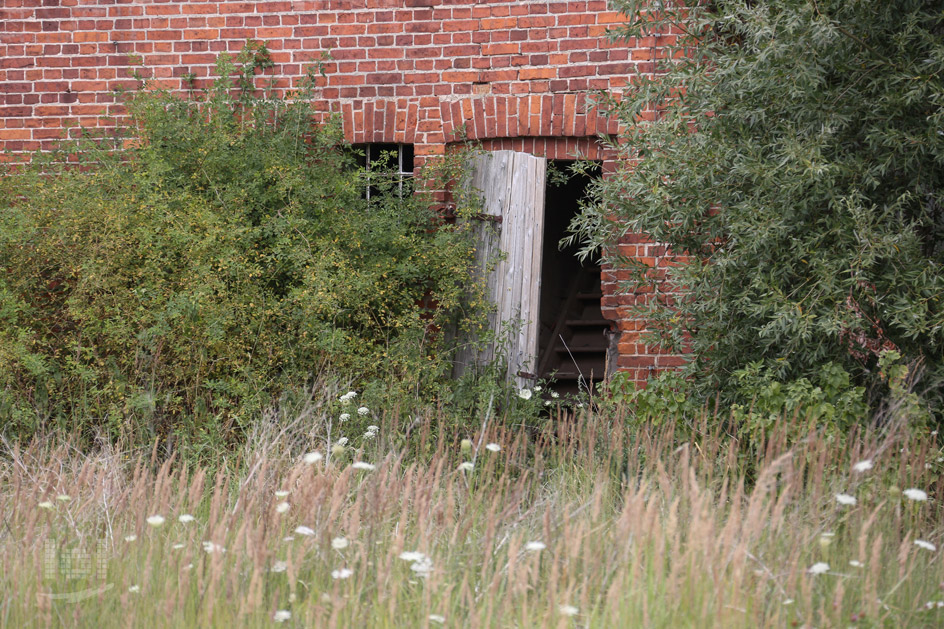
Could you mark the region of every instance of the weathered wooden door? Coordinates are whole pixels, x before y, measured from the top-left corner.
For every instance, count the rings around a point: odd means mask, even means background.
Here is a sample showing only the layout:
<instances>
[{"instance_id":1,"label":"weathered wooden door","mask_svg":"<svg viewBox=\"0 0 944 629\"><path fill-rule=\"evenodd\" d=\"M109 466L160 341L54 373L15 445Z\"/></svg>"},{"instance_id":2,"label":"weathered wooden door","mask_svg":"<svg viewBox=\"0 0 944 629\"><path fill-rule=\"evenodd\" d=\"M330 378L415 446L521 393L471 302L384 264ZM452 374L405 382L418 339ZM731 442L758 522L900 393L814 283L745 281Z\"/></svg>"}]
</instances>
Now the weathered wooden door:
<instances>
[{"instance_id":1,"label":"weathered wooden door","mask_svg":"<svg viewBox=\"0 0 944 629\"><path fill-rule=\"evenodd\" d=\"M487 279L487 297L496 307L489 319L489 326L495 332L496 342L484 347L470 347L460 352L456 360L456 372L461 373L472 366L485 364L500 356L508 360L507 378L516 380L519 386L532 385L537 364L539 315L545 196L546 160L529 154L505 150L484 153L473 158L471 185L483 199L483 208L476 227L478 236L477 263L480 269L500 251L505 255L489 272Z\"/></svg>"}]
</instances>

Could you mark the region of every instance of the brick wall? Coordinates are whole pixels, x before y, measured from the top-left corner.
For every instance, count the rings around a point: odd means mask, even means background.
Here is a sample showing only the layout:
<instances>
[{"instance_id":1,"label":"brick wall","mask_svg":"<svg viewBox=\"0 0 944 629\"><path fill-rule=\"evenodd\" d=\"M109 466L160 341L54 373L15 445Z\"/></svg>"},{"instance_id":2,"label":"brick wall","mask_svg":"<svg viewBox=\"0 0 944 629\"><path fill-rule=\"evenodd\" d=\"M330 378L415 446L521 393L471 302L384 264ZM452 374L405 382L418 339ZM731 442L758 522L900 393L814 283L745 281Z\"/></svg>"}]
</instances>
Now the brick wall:
<instances>
[{"instance_id":1,"label":"brick wall","mask_svg":"<svg viewBox=\"0 0 944 629\"><path fill-rule=\"evenodd\" d=\"M442 154L461 136L484 142L487 147L522 149L554 159L572 158L578 152L604 161L604 169L612 167L612 157L594 141L599 133L616 133L617 125L588 107L588 91L620 92L635 74L652 72L658 43L655 38L611 42L605 35L622 17L609 9L606 1L338 0L215 1L133 0L3 0L0 16L0 149L15 152L47 147L62 135L68 123L90 128L105 126L122 110L112 90L136 86L130 74L136 67L174 90L186 88L185 76L195 76L198 88L210 79L217 54L238 51L249 38L266 42L276 66L269 72L289 88L327 50L331 56L321 88L323 110L341 113L346 137L353 142L391 142L415 144L418 168L426 158ZM636 342L643 323L627 319L621 308L637 296L614 294L616 273L604 274L604 310L623 329L618 365L643 379L651 369L676 365L680 358L665 356ZM664 263L656 245L629 241L623 245L658 265Z\"/></svg>"}]
</instances>

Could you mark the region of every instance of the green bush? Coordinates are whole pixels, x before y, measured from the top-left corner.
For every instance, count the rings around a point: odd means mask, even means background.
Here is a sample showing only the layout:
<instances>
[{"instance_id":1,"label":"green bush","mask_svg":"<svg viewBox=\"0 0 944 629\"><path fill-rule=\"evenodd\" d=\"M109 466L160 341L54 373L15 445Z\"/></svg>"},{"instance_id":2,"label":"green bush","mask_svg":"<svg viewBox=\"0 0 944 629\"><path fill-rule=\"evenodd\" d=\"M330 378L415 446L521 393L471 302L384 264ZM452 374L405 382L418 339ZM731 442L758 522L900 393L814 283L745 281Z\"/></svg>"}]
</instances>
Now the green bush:
<instances>
[{"instance_id":1,"label":"green bush","mask_svg":"<svg viewBox=\"0 0 944 629\"><path fill-rule=\"evenodd\" d=\"M646 387L638 387L626 372L616 372L601 390L603 403L625 406L631 410L631 416L636 423L641 425L647 423L658 425L667 420L682 417L693 417L699 410L699 404L692 396L692 385L680 371L665 371L649 379Z\"/></svg>"},{"instance_id":2,"label":"green bush","mask_svg":"<svg viewBox=\"0 0 944 629\"><path fill-rule=\"evenodd\" d=\"M735 372L733 385L726 398L729 402L718 407L715 417L723 418L727 432L739 439L745 448L765 441L773 430L789 426L787 440L791 445L814 431L831 440L842 440L845 434L869 415L865 387L854 385L848 372L834 363L826 363L814 377L786 381L779 379L775 370L756 360ZM630 410L628 417L637 426L660 425L664 421L692 420L712 412L711 408L718 400L704 402L697 392L695 382L680 371L665 371L650 379L645 388L640 388L623 373L616 374L606 386L607 403L624 406ZM895 356L886 359L889 371L907 371L907 367L895 362ZM917 404L916 399L904 398L909 403ZM912 416L915 423L926 418Z\"/></svg>"},{"instance_id":3,"label":"green bush","mask_svg":"<svg viewBox=\"0 0 944 629\"><path fill-rule=\"evenodd\" d=\"M797 438L806 436L811 429L820 430L827 439L839 439L868 414L864 388L852 385L849 373L834 363L826 363L812 380L804 377L787 382L778 381L773 370L764 367L761 362L755 361L735 373L739 398L744 401L731 405L731 414L738 436L750 443L761 443L774 427L784 425L783 419L789 420L791 443Z\"/></svg>"},{"instance_id":4,"label":"green bush","mask_svg":"<svg viewBox=\"0 0 944 629\"><path fill-rule=\"evenodd\" d=\"M612 264L637 271L628 290L647 283L652 298L641 302L639 315L650 322L651 343L693 355L688 373L701 400L737 400L740 376L752 361L762 361L778 382L813 382L824 364L834 363L850 374L854 385L883 390L878 357L886 350L897 350L913 373L924 373L918 387L928 407L941 408L944 377L944 42L944 17L938 3L903 0L743 1L649 3L642 0L616 0L630 22L618 37L651 37L665 47L658 72L637 75L618 103L609 103L626 129L614 144L625 167L597 185L599 204L588 208L573 226L586 238L587 252L602 247ZM663 275L636 261L620 259L614 243L627 233L645 233L683 257Z\"/></svg>"},{"instance_id":5,"label":"green bush","mask_svg":"<svg viewBox=\"0 0 944 629\"><path fill-rule=\"evenodd\" d=\"M434 389L451 365L445 329L466 313L462 299L472 288L473 243L462 226L442 224L423 195L390 194L363 200L364 180L337 124L313 125L313 80L285 99L255 88L258 72L270 66L264 46L249 45L235 61L220 56L217 79L205 93L183 98L144 83L127 101L133 124L132 141L85 138L47 154L34 154L29 166L8 167L0 183L0 431L21 436L55 426L151 436L179 429L186 422L214 424L211 432L229 438L287 391L302 391L315 376L330 370L339 382L357 381L393 396L403 388L419 394Z\"/></svg>"}]
</instances>

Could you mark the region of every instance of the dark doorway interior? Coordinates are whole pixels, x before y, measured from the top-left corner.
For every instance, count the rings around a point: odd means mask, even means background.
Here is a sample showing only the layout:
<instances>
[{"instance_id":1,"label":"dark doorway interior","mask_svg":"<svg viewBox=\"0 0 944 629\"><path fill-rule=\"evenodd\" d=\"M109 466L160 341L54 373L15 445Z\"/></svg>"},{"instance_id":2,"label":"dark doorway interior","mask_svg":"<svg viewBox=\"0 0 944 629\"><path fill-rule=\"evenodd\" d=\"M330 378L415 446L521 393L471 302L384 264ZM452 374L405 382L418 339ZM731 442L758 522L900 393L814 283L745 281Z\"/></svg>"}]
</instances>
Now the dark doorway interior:
<instances>
[{"instance_id":1,"label":"dark doorway interior","mask_svg":"<svg viewBox=\"0 0 944 629\"><path fill-rule=\"evenodd\" d=\"M542 267L538 377L555 379L554 389L563 394L575 394L593 389L593 385L605 378L610 322L604 319L601 310L601 281L599 264L594 260L585 260L582 264L576 257L577 245L559 248L560 241L568 235L567 227L579 210L579 202L584 197L590 180L588 176L570 174L570 161L552 161L548 165L568 175L566 182L558 183L549 177L546 191Z\"/></svg>"}]
</instances>

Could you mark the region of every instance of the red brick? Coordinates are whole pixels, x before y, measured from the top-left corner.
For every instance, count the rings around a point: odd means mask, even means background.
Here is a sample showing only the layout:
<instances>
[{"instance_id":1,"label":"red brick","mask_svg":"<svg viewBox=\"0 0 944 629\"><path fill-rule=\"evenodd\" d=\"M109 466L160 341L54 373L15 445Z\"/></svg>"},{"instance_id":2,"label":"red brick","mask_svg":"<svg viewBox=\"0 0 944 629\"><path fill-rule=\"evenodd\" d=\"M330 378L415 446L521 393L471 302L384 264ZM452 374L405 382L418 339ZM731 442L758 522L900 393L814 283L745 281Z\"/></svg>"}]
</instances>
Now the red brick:
<instances>
[{"instance_id":1,"label":"red brick","mask_svg":"<svg viewBox=\"0 0 944 629\"><path fill-rule=\"evenodd\" d=\"M484 45L482 48L482 55L502 55L517 54L520 48L519 44L509 43L503 43L501 44L494 44Z\"/></svg>"},{"instance_id":2,"label":"red brick","mask_svg":"<svg viewBox=\"0 0 944 629\"><path fill-rule=\"evenodd\" d=\"M523 68L518 71L518 78L522 80L546 79L557 78L557 68L546 67L544 68Z\"/></svg>"},{"instance_id":3,"label":"red brick","mask_svg":"<svg viewBox=\"0 0 944 629\"><path fill-rule=\"evenodd\" d=\"M517 18L509 17L505 18L496 18L482 19L480 23L480 28L484 30L509 29L513 28L517 26Z\"/></svg>"}]
</instances>

